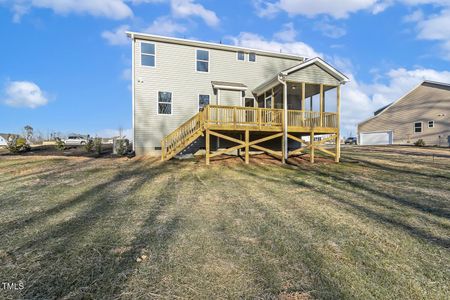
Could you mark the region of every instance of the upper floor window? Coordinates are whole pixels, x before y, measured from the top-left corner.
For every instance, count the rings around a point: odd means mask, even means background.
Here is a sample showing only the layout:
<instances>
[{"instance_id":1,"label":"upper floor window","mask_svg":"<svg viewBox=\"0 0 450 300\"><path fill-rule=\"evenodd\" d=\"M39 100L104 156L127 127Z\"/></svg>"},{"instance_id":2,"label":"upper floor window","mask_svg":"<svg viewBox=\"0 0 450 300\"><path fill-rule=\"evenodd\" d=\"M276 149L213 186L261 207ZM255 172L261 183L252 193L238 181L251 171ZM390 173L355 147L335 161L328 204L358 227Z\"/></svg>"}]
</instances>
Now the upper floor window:
<instances>
[{"instance_id":1,"label":"upper floor window","mask_svg":"<svg viewBox=\"0 0 450 300\"><path fill-rule=\"evenodd\" d=\"M415 122L414 125L414 132L417 133L421 133L422 131L422 122Z\"/></svg>"},{"instance_id":2,"label":"upper floor window","mask_svg":"<svg viewBox=\"0 0 450 300\"><path fill-rule=\"evenodd\" d=\"M245 53L241 51L237 52L237 60L242 61L246 60L245 59Z\"/></svg>"},{"instance_id":3,"label":"upper floor window","mask_svg":"<svg viewBox=\"0 0 450 300\"><path fill-rule=\"evenodd\" d=\"M203 110L204 107L210 104L210 95L199 95L199 111Z\"/></svg>"},{"instance_id":4,"label":"upper floor window","mask_svg":"<svg viewBox=\"0 0 450 300\"><path fill-rule=\"evenodd\" d=\"M248 58L250 62L256 62L256 54L254 53L249 53L249 58Z\"/></svg>"},{"instance_id":5,"label":"upper floor window","mask_svg":"<svg viewBox=\"0 0 450 300\"><path fill-rule=\"evenodd\" d=\"M155 65L155 45L151 43L141 43L141 65L146 66L154 67Z\"/></svg>"},{"instance_id":6,"label":"upper floor window","mask_svg":"<svg viewBox=\"0 0 450 300\"><path fill-rule=\"evenodd\" d=\"M172 113L172 93L170 92L158 92L158 114L165 115L171 115Z\"/></svg>"},{"instance_id":7,"label":"upper floor window","mask_svg":"<svg viewBox=\"0 0 450 300\"><path fill-rule=\"evenodd\" d=\"M197 50L196 53L196 70L199 72L209 72L209 51L205 50Z\"/></svg>"},{"instance_id":8,"label":"upper floor window","mask_svg":"<svg viewBox=\"0 0 450 300\"><path fill-rule=\"evenodd\" d=\"M428 121L428 128L434 128L435 126L435 125L434 121Z\"/></svg>"}]
</instances>

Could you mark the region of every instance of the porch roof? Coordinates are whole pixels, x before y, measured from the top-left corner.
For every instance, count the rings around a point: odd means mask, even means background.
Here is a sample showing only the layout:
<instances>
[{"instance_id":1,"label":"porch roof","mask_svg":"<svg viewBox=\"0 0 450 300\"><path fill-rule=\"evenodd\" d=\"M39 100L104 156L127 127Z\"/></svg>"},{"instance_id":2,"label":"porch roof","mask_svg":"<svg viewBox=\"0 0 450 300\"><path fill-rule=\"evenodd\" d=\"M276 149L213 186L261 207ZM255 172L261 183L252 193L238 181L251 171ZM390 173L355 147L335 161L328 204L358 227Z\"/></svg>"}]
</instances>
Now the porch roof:
<instances>
[{"instance_id":1,"label":"porch roof","mask_svg":"<svg viewBox=\"0 0 450 300\"><path fill-rule=\"evenodd\" d=\"M325 71L331 76L335 78L340 84L344 84L350 81L349 78L328 63L322 59L318 57L308 60L290 68L284 70L278 73L271 79L263 83L254 89L253 93L260 95L266 91L271 89L279 84L278 78L281 74L281 76L287 76L291 74L306 68L314 64L318 66Z\"/></svg>"},{"instance_id":2,"label":"porch roof","mask_svg":"<svg viewBox=\"0 0 450 300\"><path fill-rule=\"evenodd\" d=\"M247 90L248 87L244 84L240 83L227 82L221 81L213 81L211 82L212 84L214 89L234 90L243 91Z\"/></svg>"}]
</instances>

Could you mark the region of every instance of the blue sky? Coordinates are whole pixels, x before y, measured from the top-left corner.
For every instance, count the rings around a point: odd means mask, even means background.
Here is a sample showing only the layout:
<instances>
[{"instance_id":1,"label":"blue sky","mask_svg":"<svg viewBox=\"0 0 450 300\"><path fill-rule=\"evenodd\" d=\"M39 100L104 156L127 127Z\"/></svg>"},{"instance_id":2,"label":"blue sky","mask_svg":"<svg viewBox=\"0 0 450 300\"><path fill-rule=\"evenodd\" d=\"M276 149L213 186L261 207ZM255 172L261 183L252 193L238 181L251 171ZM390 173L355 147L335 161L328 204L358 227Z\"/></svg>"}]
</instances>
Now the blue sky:
<instances>
[{"instance_id":1,"label":"blue sky","mask_svg":"<svg viewBox=\"0 0 450 300\"><path fill-rule=\"evenodd\" d=\"M0 132L20 132L24 125L29 124L44 134L53 131L111 135L120 127L127 129L131 128L131 94L130 87L131 47L123 31L130 30L246 46L309 56L320 56L346 73L352 80L343 90L342 120L344 135L355 132L355 124L369 116L376 109L395 100L424 79L450 82L450 0L348 0L336 1L314 0L243 0L239 1L187 0L0 0Z\"/></svg>"}]
</instances>

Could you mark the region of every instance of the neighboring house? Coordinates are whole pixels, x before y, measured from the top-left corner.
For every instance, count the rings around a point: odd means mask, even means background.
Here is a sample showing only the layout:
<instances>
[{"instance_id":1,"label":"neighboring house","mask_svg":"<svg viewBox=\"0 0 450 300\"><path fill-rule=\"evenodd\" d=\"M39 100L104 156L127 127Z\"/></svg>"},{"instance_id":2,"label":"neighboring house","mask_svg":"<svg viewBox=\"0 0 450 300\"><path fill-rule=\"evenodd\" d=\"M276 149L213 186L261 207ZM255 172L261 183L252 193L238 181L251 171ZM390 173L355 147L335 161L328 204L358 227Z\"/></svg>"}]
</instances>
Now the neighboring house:
<instances>
[{"instance_id":1,"label":"neighboring house","mask_svg":"<svg viewBox=\"0 0 450 300\"><path fill-rule=\"evenodd\" d=\"M359 144L364 145L410 144L415 142L420 139L424 140L427 145L431 145L450 146L450 84L441 83L429 81L425 81L419 85L400 99L385 107L375 112L374 116L358 124Z\"/></svg>"},{"instance_id":2,"label":"neighboring house","mask_svg":"<svg viewBox=\"0 0 450 300\"><path fill-rule=\"evenodd\" d=\"M14 134L4 134L0 133L0 147L2 146L6 146L8 141L8 138L11 136L18 136Z\"/></svg>"},{"instance_id":3,"label":"neighboring house","mask_svg":"<svg viewBox=\"0 0 450 300\"><path fill-rule=\"evenodd\" d=\"M270 148L260 145L258 139L272 140L271 148L278 147L276 152L287 159L288 151L299 147L299 143L314 148L301 140L303 136L331 134L327 141L339 138L339 117L340 85L348 81L347 77L320 58L308 59L296 55L258 50L234 46L131 32L126 32L132 41L133 54L132 73L133 123L133 147L137 155L161 155L164 160L179 154L205 147L207 160L214 155L209 152L227 147L227 151L245 149L247 154L250 148L263 151ZM335 147L334 157L339 158L339 147ZM334 107L333 112L325 108Z\"/></svg>"},{"instance_id":4,"label":"neighboring house","mask_svg":"<svg viewBox=\"0 0 450 300\"><path fill-rule=\"evenodd\" d=\"M8 135L2 134L0 134L0 148L1 146L5 146L7 145L7 141Z\"/></svg>"}]
</instances>

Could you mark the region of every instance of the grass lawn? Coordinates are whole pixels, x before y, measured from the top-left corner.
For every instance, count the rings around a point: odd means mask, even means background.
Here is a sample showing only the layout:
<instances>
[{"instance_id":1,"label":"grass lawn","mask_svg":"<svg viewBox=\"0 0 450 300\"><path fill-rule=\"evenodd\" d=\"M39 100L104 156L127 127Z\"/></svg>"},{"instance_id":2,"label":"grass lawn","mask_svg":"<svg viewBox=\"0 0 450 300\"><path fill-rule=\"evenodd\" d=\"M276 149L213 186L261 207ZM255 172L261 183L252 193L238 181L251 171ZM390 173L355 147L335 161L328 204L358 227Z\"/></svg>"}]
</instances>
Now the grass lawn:
<instances>
[{"instance_id":1,"label":"grass lawn","mask_svg":"<svg viewBox=\"0 0 450 300\"><path fill-rule=\"evenodd\" d=\"M419 150L415 148L366 148L353 147L343 149L343 163L320 162L314 165L296 160L297 166L282 166L274 160L254 158L252 164L247 166L236 158L215 161L208 167L201 161L190 160L162 163L155 159L133 159L27 156L0 156L0 281L14 283L22 281L25 289L14 291L0 289L0 298L197 298L270 298L293 299L327 298L390 299L448 299L450 292L450 161L449 150ZM428 153L442 154L433 158Z\"/></svg>"}]
</instances>

